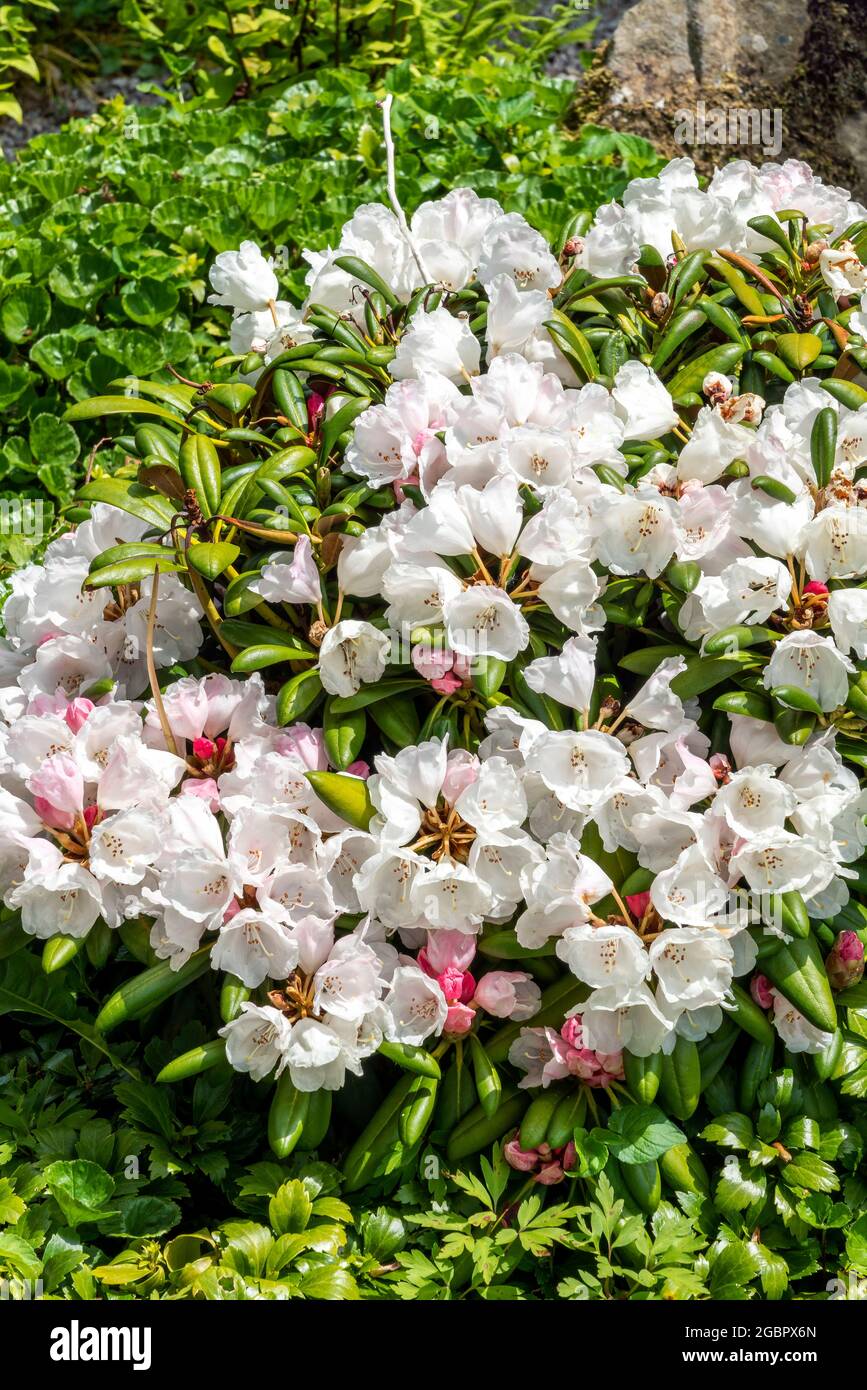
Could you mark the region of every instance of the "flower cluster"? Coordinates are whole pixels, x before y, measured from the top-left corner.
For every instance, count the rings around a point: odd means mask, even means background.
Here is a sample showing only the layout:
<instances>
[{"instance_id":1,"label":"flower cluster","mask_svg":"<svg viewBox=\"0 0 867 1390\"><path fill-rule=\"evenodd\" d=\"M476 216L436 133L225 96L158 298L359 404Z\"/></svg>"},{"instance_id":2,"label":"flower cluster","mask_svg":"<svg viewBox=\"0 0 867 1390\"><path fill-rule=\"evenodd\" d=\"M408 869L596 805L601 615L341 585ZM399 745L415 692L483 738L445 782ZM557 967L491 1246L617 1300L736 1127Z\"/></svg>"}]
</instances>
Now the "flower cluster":
<instances>
[{"instance_id":1,"label":"flower cluster","mask_svg":"<svg viewBox=\"0 0 867 1390\"><path fill-rule=\"evenodd\" d=\"M674 160L656 180L638 180L556 254L523 217L462 188L404 218L379 204L358 209L334 250L307 255L309 296L300 309L280 300L276 271L252 242L216 257L212 301L235 311L230 335L245 378L230 394L201 386L178 444L182 490L164 466L142 479L180 508L161 529L141 519L141 498L94 503L90 517L17 577L6 605L0 740L3 900L32 936L82 938L96 925L147 921L152 954L181 971L202 952L246 994L221 1031L230 1064L256 1078L286 1072L299 1092L338 1088L378 1048L480 1044L496 1019L520 1024L507 1055L529 1088L568 1078L602 1089L622 1079L624 1051L641 1058L706 1039L743 1006L742 976L791 1049L822 1051L858 951L843 939L818 995L774 963L834 939L867 850L867 792L862 790L867 702L867 394L831 369L842 350L857 368L865 322L852 301L864 287L860 209L799 166L727 165L703 191L688 160ZM545 983L559 972L575 986L562 1028L533 1026ZM144 579L117 583L111 562L141 565Z\"/></svg>"}]
</instances>

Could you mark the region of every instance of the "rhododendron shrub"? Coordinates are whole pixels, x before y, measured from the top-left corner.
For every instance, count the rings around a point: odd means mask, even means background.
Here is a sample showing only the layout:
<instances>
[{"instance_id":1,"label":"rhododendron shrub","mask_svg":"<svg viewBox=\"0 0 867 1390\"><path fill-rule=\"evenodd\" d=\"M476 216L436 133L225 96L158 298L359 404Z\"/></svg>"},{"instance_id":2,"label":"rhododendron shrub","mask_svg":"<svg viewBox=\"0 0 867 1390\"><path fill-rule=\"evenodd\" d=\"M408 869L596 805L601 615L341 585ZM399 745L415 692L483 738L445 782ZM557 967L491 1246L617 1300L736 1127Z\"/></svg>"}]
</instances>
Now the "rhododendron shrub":
<instances>
[{"instance_id":1,"label":"rhododendron shrub","mask_svg":"<svg viewBox=\"0 0 867 1390\"><path fill-rule=\"evenodd\" d=\"M223 1015L212 1042L163 1069L167 1081L221 1062L276 1085L268 1134L277 1153L325 1138L330 1094L374 1064L406 1072L345 1159L349 1189L403 1167L433 1122L459 1157L508 1132L507 1163L552 1183L581 1161L582 1118L621 1096L688 1119L711 1075L742 1037L807 1055L844 1077L840 1028L863 973L867 855L867 412L864 289L867 212L799 164L725 166L704 190L682 158L586 220L568 219L554 248L521 217L464 187L412 211L366 204L345 225L337 248L307 254L309 297L300 307L281 300L276 270L252 241L216 257L212 302L231 311L231 381L138 383L138 394L77 404L70 419L127 413L138 422L129 467L82 488L77 526L18 576L6 607L0 747L3 897L19 936L43 939L46 970L62 968L83 945L95 973L123 946L147 968L104 1002L99 1027L121 1027L208 972Z\"/></svg>"}]
</instances>

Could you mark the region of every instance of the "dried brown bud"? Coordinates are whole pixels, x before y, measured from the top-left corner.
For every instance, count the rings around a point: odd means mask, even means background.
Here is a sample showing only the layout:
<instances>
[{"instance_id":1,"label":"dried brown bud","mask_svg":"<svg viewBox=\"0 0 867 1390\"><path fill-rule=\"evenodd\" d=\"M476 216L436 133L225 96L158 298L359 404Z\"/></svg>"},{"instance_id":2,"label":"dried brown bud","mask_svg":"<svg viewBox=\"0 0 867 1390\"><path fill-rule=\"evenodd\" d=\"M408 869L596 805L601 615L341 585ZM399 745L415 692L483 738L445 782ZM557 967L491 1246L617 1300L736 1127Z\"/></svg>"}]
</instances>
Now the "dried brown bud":
<instances>
[{"instance_id":1,"label":"dried brown bud","mask_svg":"<svg viewBox=\"0 0 867 1390\"><path fill-rule=\"evenodd\" d=\"M312 623L308 633L308 639L312 645L318 648L320 647L328 630L328 626L322 619L318 619Z\"/></svg>"},{"instance_id":2,"label":"dried brown bud","mask_svg":"<svg viewBox=\"0 0 867 1390\"><path fill-rule=\"evenodd\" d=\"M668 295L660 291L653 296L650 306L650 312L651 316L658 320L662 319L668 311L671 302Z\"/></svg>"}]
</instances>

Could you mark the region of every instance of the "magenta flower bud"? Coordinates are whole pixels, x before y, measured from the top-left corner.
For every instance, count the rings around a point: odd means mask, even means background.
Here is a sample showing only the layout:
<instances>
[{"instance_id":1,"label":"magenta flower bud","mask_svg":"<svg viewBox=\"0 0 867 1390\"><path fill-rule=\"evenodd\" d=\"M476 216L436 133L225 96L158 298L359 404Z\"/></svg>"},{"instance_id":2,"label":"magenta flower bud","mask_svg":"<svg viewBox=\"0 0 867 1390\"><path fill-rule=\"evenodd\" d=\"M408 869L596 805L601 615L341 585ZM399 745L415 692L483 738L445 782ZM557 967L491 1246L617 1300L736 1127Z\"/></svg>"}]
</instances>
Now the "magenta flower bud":
<instances>
[{"instance_id":1,"label":"magenta flower bud","mask_svg":"<svg viewBox=\"0 0 867 1390\"><path fill-rule=\"evenodd\" d=\"M773 990L767 977L761 974L756 974L753 978L750 985L750 993L753 1000L760 1008L765 1009L770 1008L773 1003Z\"/></svg>"},{"instance_id":2,"label":"magenta flower bud","mask_svg":"<svg viewBox=\"0 0 867 1390\"><path fill-rule=\"evenodd\" d=\"M217 752L217 745L210 739L203 737L198 737L193 740L193 755L201 762L207 762L214 757Z\"/></svg>"},{"instance_id":3,"label":"magenta flower bud","mask_svg":"<svg viewBox=\"0 0 867 1390\"><path fill-rule=\"evenodd\" d=\"M347 774L353 776L366 780L371 774L370 766L363 760L357 760L350 764L346 769Z\"/></svg>"},{"instance_id":4,"label":"magenta flower bud","mask_svg":"<svg viewBox=\"0 0 867 1390\"><path fill-rule=\"evenodd\" d=\"M813 595L820 597L828 597L829 591L827 585L818 581L811 581L802 588L802 596Z\"/></svg>"},{"instance_id":5,"label":"magenta flower bud","mask_svg":"<svg viewBox=\"0 0 867 1390\"><path fill-rule=\"evenodd\" d=\"M843 931L838 936L834 946L826 959L825 963L830 985L836 990L841 990L858 983L862 979L864 972L864 946L855 931Z\"/></svg>"},{"instance_id":6,"label":"magenta flower bud","mask_svg":"<svg viewBox=\"0 0 867 1390\"><path fill-rule=\"evenodd\" d=\"M632 915L636 921L640 922L650 902L650 891L645 891L626 896L626 903Z\"/></svg>"}]
</instances>

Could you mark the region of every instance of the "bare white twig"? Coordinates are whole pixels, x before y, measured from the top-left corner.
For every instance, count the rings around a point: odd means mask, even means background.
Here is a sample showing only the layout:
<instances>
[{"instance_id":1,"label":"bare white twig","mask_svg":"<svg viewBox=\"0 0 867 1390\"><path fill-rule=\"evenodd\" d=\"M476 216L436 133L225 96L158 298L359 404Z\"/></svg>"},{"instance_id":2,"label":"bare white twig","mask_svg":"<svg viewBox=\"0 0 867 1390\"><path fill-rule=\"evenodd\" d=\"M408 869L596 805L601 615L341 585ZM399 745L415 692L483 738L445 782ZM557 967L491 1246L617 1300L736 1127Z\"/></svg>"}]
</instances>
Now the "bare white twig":
<instances>
[{"instance_id":1,"label":"bare white twig","mask_svg":"<svg viewBox=\"0 0 867 1390\"><path fill-rule=\"evenodd\" d=\"M420 250L411 233L406 217L398 199L396 185L395 148L391 130L390 114L393 98L390 92L379 104L382 111L383 127L387 166L387 188L389 199L400 229L419 270L424 284L432 283L431 278L426 269Z\"/></svg>"}]
</instances>

